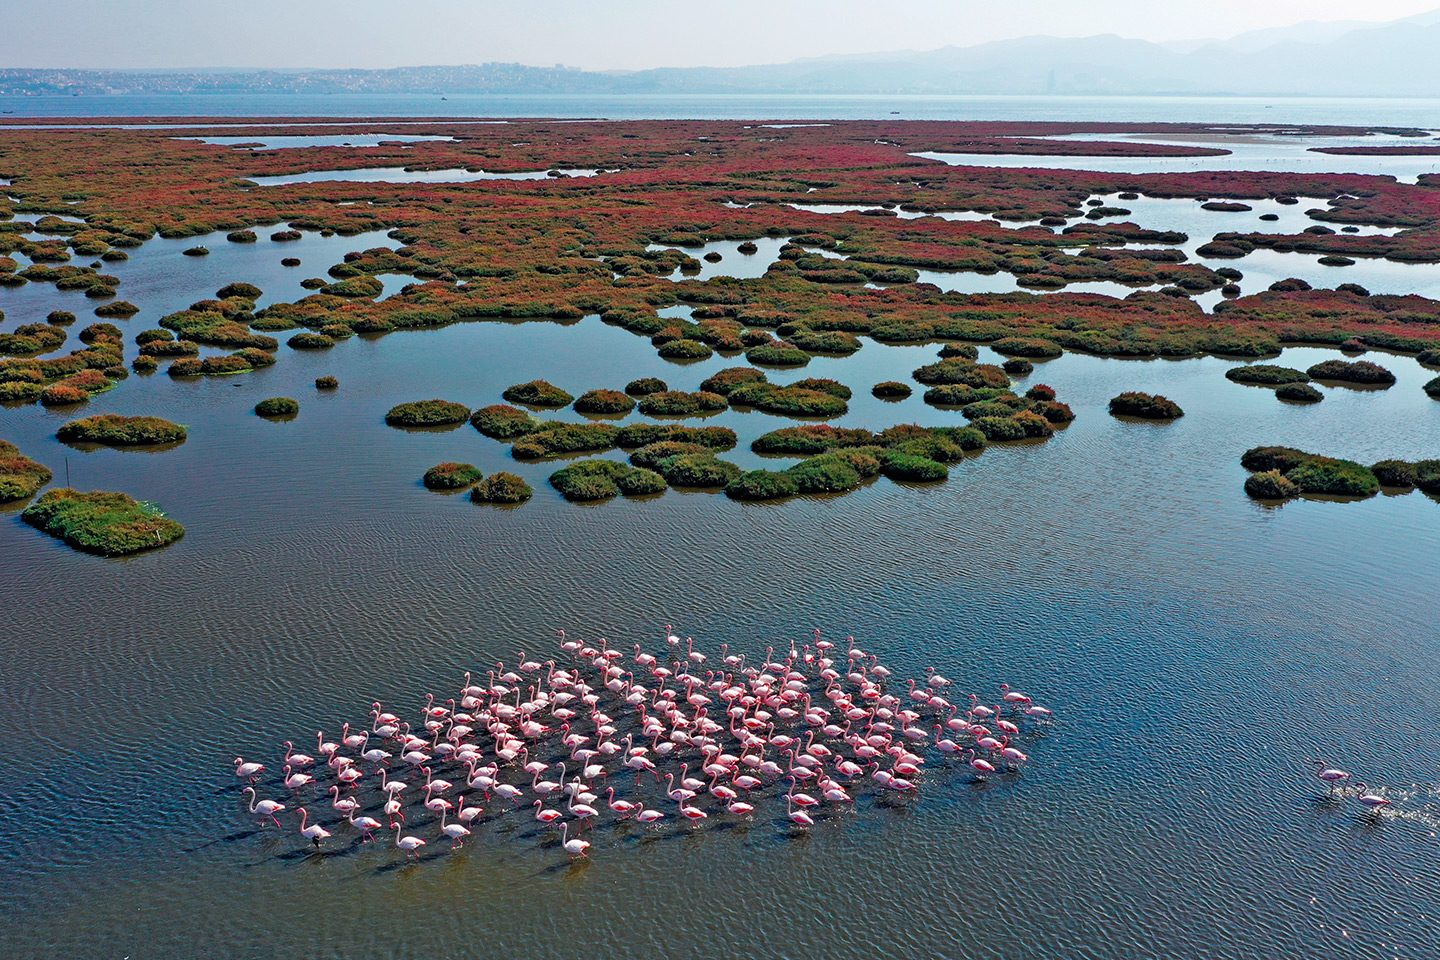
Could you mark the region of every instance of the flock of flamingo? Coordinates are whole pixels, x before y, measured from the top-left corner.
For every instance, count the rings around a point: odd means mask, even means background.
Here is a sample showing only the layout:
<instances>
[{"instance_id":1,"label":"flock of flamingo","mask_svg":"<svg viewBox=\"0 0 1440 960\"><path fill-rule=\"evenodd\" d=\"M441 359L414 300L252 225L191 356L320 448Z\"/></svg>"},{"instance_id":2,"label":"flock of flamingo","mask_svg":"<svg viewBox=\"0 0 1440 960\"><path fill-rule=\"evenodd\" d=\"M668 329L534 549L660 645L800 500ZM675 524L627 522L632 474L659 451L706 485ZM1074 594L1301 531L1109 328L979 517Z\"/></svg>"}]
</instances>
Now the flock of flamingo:
<instances>
[{"instance_id":1,"label":"flock of flamingo","mask_svg":"<svg viewBox=\"0 0 1440 960\"><path fill-rule=\"evenodd\" d=\"M1004 684L991 705L974 694L954 696L952 682L929 667L923 680L892 682L890 669L848 639L843 650L817 633L812 643L753 663L722 644L717 662L666 628L663 654L580 643L560 632L558 657L541 661L520 656L513 670L498 663L482 682L467 672L457 696L442 701L430 694L415 726L374 702L364 728L344 724L336 742L318 733L316 757L298 752L289 741L273 786L284 791L284 800L260 798L264 763L233 760L252 814L283 828L279 814L292 813L300 836L317 847L339 830L357 830L364 842L393 832L395 846L413 856L432 839L460 847L488 808L492 817L525 813L560 830L560 845L571 858L588 857L586 831L605 817L642 824L765 816L761 804L781 805L792 828L807 829L821 816L852 811L861 791L898 799L918 794L928 759L967 766L974 779L1013 775L1028 761L1022 740L1052 722L1052 712Z\"/></svg>"},{"instance_id":2,"label":"flock of flamingo","mask_svg":"<svg viewBox=\"0 0 1440 960\"><path fill-rule=\"evenodd\" d=\"M1354 779L1349 772L1331 766L1320 760L1312 759L1308 761L1316 768L1315 776L1328 786L1330 798L1342 801L1346 798L1346 785ZM1378 817L1383 810L1393 805L1392 801L1378 792L1363 781L1354 781L1357 793L1356 799L1369 813Z\"/></svg>"}]
</instances>

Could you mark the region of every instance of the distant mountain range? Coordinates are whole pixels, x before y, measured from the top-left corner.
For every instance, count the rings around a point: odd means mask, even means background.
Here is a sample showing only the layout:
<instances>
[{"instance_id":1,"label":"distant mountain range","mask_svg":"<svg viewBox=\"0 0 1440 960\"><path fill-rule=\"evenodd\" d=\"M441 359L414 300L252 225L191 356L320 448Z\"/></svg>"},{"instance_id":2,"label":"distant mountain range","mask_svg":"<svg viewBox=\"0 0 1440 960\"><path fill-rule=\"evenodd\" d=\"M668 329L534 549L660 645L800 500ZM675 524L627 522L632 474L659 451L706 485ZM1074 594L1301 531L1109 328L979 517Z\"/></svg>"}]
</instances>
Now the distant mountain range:
<instances>
[{"instance_id":1,"label":"distant mountain range","mask_svg":"<svg viewBox=\"0 0 1440 960\"><path fill-rule=\"evenodd\" d=\"M1194 95L1440 97L1440 11L1391 23L1317 22L1244 34L1231 39L1160 44L1108 35L1071 39L1036 36L963 47L805 59L783 64L722 68L667 68L630 72L599 72L498 63L371 70L260 70L162 71L0 69L0 95L213 94L299 93L318 94L450 93L689 94L965 94Z\"/></svg>"}]
</instances>

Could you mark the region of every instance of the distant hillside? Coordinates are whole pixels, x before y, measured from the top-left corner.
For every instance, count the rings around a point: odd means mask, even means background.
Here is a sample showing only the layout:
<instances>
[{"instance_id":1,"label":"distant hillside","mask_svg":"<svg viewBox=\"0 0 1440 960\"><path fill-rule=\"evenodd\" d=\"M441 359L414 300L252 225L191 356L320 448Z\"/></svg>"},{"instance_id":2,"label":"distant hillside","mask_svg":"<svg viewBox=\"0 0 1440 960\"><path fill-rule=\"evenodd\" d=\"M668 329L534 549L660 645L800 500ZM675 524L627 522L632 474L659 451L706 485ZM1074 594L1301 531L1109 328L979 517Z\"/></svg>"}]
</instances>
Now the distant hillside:
<instances>
[{"instance_id":1,"label":"distant hillside","mask_svg":"<svg viewBox=\"0 0 1440 960\"><path fill-rule=\"evenodd\" d=\"M729 68L692 67L604 73L505 64L365 70L220 70L204 72L47 70L0 70L0 95L50 94L83 95L162 93L561 93L662 94L666 93L951 94L1167 94L1440 97L1440 18L1430 15L1389 24L1311 24L1203 44L1194 50L1107 35L1075 39L1032 37L930 51L809 59L783 64Z\"/></svg>"}]
</instances>

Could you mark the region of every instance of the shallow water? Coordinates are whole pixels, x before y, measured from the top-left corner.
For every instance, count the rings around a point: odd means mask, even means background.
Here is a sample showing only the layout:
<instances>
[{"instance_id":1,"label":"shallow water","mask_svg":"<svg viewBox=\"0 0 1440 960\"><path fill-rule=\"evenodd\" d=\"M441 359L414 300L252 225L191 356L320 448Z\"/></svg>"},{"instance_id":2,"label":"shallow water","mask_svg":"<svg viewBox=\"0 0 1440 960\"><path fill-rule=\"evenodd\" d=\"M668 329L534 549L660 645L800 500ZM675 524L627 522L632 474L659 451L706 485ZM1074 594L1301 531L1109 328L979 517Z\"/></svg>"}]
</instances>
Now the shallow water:
<instances>
[{"instance_id":1,"label":"shallow water","mask_svg":"<svg viewBox=\"0 0 1440 960\"><path fill-rule=\"evenodd\" d=\"M921 152L912 155L953 165L1013 168L1038 168L1139 174L1208 171L1261 171L1307 173L1349 173L1395 176L1400 182L1414 183L1419 175L1440 172L1440 156L1394 156L1332 155L1313 152L1312 148L1351 146L1434 146L1433 140L1376 135L1362 137L1262 136L1188 138L1133 134L1076 134L1046 139L1073 141L1116 141L1204 146L1230 150L1229 155L1196 157L1042 156Z\"/></svg>"},{"instance_id":2,"label":"shallow water","mask_svg":"<svg viewBox=\"0 0 1440 960\"><path fill-rule=\"evenodd\" d=\"M314 171L290 175L258 176L247 178L259 186L275 186L289 184L325 182L404 183L455 183L491 180L541 180L549 178L548 170L501 173L460 169L430 170L408 170L402 167L377 167L363 169ZM564 177L591 177L603 172L595 169L555 168Z\"/></svg>"},{"instance_id":3,"label":"shallow water","mask_svg":"<svg viewBox=\"0 0 1440 960\"><path fill-rule=\"evenodd\" d=\"M757 505L689 491L582 507L563 502L543 481L556 464L519 464L468 426L433 433L390 430L380 419L392 404L434 395L482 406L511 383L542 376L574 392L655 374L686 390L735 359L669 364L643 339L589 317L574 323L473 323L281 354L275 368L191 382L135 376L79 410L0 409L0 435L82 488L117 489L160 502L188 533L170 549L115 562L79 555L0 513L0 601L13 613L0 655L0 689L16 748L0 770L0 954L29 957L413 957L482 941L513 957L551 956L584 939L608 954L672 957L801 956L1290 957L1404 957L1434 957L1440 816L1440 675L1432 562L1440 545L1440 503L1421 494L1264 507L1243 496L1240 452L1275 442L1368 461L1440 453L1440 407L1419 389L1434 373L1405 358L1377 356L1401 381L1385 392L1327 388L1321 405L1297 408L1223 378L1231 360L1121 361L1066 354L1019 383L1050 382L1079 418L1047 443L988 449L933 487L878 481L847 497ZM450 697L464 671L546 649L555 629L654 646L662 626L757 651L777 638L854 635L906 676L936 664L963 688L990 695L1004 679L1055 707L1060 719L1023 775L985 788L935 769L911 805L862 800L858 815L827 818L803 836L774 821L596 830L593 862L574 865L523 812L488 822L454 855L435 843L420 864L344 833L316 855L293 834L253 827L228 765L236 753L277 764L277 741L363 719L372 698L412 715L428 691ZM122 294L145 309L121 326L127 337L230 280L252 280L273 296L377 239L306 236L297 244L211 244L211 258L181 257L198 240L154 241L133 253ZM868 387L935 359L935 347L866 343L853 358L822 358L771 380L834 376L857 391L842 425L961 423L959 413L871 398ZM155 413L190 425L188 442L163 452L70 449L52 433L77 413ZM520 473L537 489L533 502L505 511L422 489L420 473L450 458ZM1401 811L1376 823L1322 800L1304 758L1319 754L1386 788ZM1171 425L1119 422L1103 406L1123 388L1166 393L1188 412ZM85 299L37 284L0 292L0 306L16 321ZM748 440L788 420L731 410L704 422L735 427L741 466L761 465ZM294 422L263 422L250 407L273 394L301 399ZM1303 367L1335 352L1290 348L1278 362ZM317 395L312 379L338 375L339 391Z\"/></svg>"},{"instance_id":4,"label":"shallow water","mask_svg":"<svg viewBox=\"0 0 1440 960\"><path fill-rule=\"evenodd\" d=\"M388 133L349 133L326 136L230 136L176 137L183 140L193 139L205 144L243 147L259 151L311 147L373 147L389 143L409 144L419 142L456 142L455 137L436 135L415 135Z\"/></svg>"}]
</instances>

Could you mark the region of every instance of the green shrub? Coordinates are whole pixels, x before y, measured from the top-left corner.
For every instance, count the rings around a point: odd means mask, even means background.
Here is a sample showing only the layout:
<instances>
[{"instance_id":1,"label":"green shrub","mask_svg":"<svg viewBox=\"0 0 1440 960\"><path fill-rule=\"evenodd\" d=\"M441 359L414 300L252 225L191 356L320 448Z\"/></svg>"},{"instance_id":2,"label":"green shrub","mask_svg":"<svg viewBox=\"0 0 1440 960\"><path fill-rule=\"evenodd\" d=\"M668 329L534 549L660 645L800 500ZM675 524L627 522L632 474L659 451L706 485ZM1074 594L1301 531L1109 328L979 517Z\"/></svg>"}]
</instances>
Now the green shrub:
<instances>
[{"instance_id":1,"label":"green shrub","mask_svg":"<svg viewBox=\"0 0 1440 960\"><path fill-rule=\"evenodd\" d=\"M498 472L477 483L471 490L471 501L504 504L511 504L523 502L531 498L534 490L521 478L508 472Z\"/></svg>"},{"instance_id":2,"label":"green shrub","mask_svg":"<svg viewBox=\"0 0 1440 960\"><path fill-rule=\"evenodd\" d=\"M1433 399L1440 399L1440 376L1430 380L1423 385L1424 392Z\"/></svg>"},{"instance_id":3,"label":"green shrub","mask_svg":"<svg viewBox=\"0 0 1440 960\"><path fill-rule=\"evenodd\" d=\"M786 385L786 388L813 391L829 394L843 400L849 400L853 395L851 388L832 379L824 378L805 378Z\"/></svg>"},{"instance_id":4,"label":"green shrub","mask_svg":"<svg viewBox=\"0 0 1440 960\"><path fill-rule=\"evenodd\" d=\"M986 388L1008 388L1011 383L1010 378L1001 367L989 364L980 364L960 357L956 357L918 368L912 374L917 381L928 386L951 385L964 385L979 389Z\"/></svg>"},{"instance_id":5,"label":"green shrub","mask_svg":"<svg viewBox=\"0 0 1440 960\"><path fill-rule=\"evenodd\" d=\"M436 399L398 404L389 410L385 416L385 422L391 426L414 427L436 426L463 423L470 416L471 410L462 404Z\"/></svg>"},{"instance_id":6,"label":"green shrub","mask_svg":"<svg viewBox=\"0 0 1440 960\"><path fill-rule=\"evenodd\" d=\"M725 494L733 499L751 501L775 500L794 496L799 493L799 485L795 477L787 471L773 471L760 469L745 472L726 485Z\"/></svg>"},{"instance_id":7,"label":"green shrub","mask_svg":"<svg viewBox=\"0 0 1440 960\"><path fill-rule=\"evenodd\" d=\"M911 482L937 482L948 478L948 468L943 464L924 457L904 454L892 454L882 461L882 473L891 480Z\"/></svg>"},{"instance_id":8,"label":"green shrub","mask_svg":"<svg viewBox=\"0 0 1440 960\"><path fill-rule=\"evenodd\" d=\"M939 355L942 359L961 358L973 361L978 360L978 350L974 345L961 342L948 342L941 346Z\"/></svg>"},{"instance_id":9,"label":"green shrub","mask_svg":"<svg viewBox=\"0 0 1440 960\"><path fill-rule=\"evenodd\" d=\"M990 343L991 348L1002 355L1038 359L1048 359L1059 357L1063 352L1061 347L1052 341L1040 338L1008 337Z\"/></svg>"},{"instance_id":10,"label":"green shrub","mask_svg":"<svg viewBox=\"0 0 1440 960\"><path fill-rule=\"evenodd\" d=\"M94 314L99 317L129 318L139 312L139 308L125 300L117 300L100 306L95 309Z\"/></svg>"},{"instance_id":11,"label":"green shrub","mask_svg":"<svg viewBox=\"0 0 1440 960\"><path fill-rule=\"evenodd\" d=\"M236 298L254 301L259 299L263 294L263 290L254 284L236 281L228 284L220 288L216 293L216 297L221 300Z\"/></svg>"},{"instance_id":12,"label":"green shrub","mask_svg":"<svg viewBox=\"0 0 1440 960\"><path fill-rule=\"evenodd\" d=\"M327 375L316 378L314 382L316 388L322 390L330 390L337 389L339 385L339 381L336 377Z\"/></svg>"},{"instance_id":13,"label":"green shrub","mask_svg":"<svg viewBox=\"0 0 1440 960\"><path fill-rule=\"evenodd\" d=\"M1282 366L1265 364L1255 364L1231 368L1224 373L1227 379L1238 383L1269 386L1276 386L1293 383L1305 383L1310 379L1310 375L1303 371Z\"/></svg>"},{"instance_id":14,"label":"green shrub","mask_svg":"<svg viewBox=\"0 0 1440 960\"><path fill-rule=\"evenodd\" d=\"M1002 368L1006 373L1014 377L1022 377L1027 376L1033 373L1034 367L1030 361L1022 358L1011 358L1004 361Z\"/></svg>"},{"instance_id":15,"label":"green shrub","mask_svg":"<svg viewBox=\"0 0 1440 960\"><path fill-rule=\"evenodd\" d=\"M23 381L5 381L0 383L0 402L33 401L39 398L45 388L42 384Z\"/></svg>"},{"instance_id":16,"label":"green shrub","mask_svg":"<svg viewBox=\"0 0 1440 960\"><path fill-rule=\"evenodd\" d=\"M131 366L134 371L138 373L148 374L156 371L159 365L158 361L153 357L142 355L136 357L132 362Z\"/></svg>"},{"instance_id":17,"label":"green shrub","mask_svg":"<svg viewBox=\"0 0 1440 960\"><path fill-rule=\"evenodd\" d=\"M794 345L783 341L775 341L754 347L746 352L745 357L750 363L781 367L792 366L803 366L809 363L811 358L810 354Z\"/></svg>"},{"instance_id":18,"label":"green shrub","mask_svg":"<svg viewBox=\"0 0 1440 960\"><path fill-rule=\"evenodd\" d=\"M666 382L658 378L648 377L633 380L625 386L625 393L631 396L640 397L668 390ZM701 389L710 389L705 387Z\"/></svg>"},{"instance_id":19,"label":"green shrub","mask_svg":"<svg viewBox=\"0 0 1440 960\"><path fill-rule=\"evenodd\" d=\"M978 418L970 422L972 426L981 431L987 440L993 442L1002 442L1026 439L1028 435L1025 424L1012 416L996 417L991 416Z\"/></svg>"},{"instance_id":20,"label":"green shrub","mask_svg":"<svg viewBox=\"0 0 1440 960\"><path fill-rule=\"evenodd\" d=\"M552 473L548 481L565 499L573 501L591 501L611 498L619 495L620 490L615 478L632 468L615 461L600 459L578 461Z\"/></svg>"},{"instance_id":21,"label":"green shrub","mask_svg":"<svg viewBox=\"0 0 1440 960\"><path fill-rule=\"evenodd\" d=\"M84 493L67 488L49 490L21 514L24 521L80 551L108 556L124 555L169 545L183 536L184 528L177 522L166 517L155 505L137 501L125 494L97 491Z\"/></svg>"},{"instance_id":22,"label":"green shrub","mask_svg":"<svg viewBox=\"0 0 1440 960\"><path fill-rule=\"evenodd\" d=\"M715 353L711 346L698 340L682 338L670 341L661 345L658 350L659 356L666 359L690 361L707 359Z\"/></svg>"},{"instance_id":23,"label":"green shrub","mask_svg":"<svg viewBox=\"0 0 1440 960\"><path fill-rule=\"evenodd\" d=\"M700 390L728 397L734 389L752 384L768 382L764 372L750 367L731 367L723 369L702 382Z\"/></svg>"},{"instance_id":24,"label":"green shrub","mask_svg":"<svg viewBox=\"0 0 1440 960\"><path fill-rule=\"evenodd\" d=\"M1440 460L1421 460L1414 464L1416 476L1416 486L1424 492L1432 494L1440 493Z\"/></svg>"},{"instance_id":25,"label":"green shrub","mask_svg":"<svg viewBox=\"0 0 1440 960\"><path fill-rule=\"evenodd\" d=\"M199 345L189 340L156 340L144 344L140 349L140 355L161 358L188 357L197 356L199 352Z\"/></svg>"},{"instance_id":26,"label":"green shrub","mask_svg":"<svg viewBox=\"0 0 1440 960\"><path fill-rule=\"evenodd\" d=\"M292 417L299 413L299 405L296 400L286 397L272 397L261 401L255 405L254 411L258 416L271 418L280 417Z\"/></svg>"},{"instance_id":27,"label":"green shrub","mask_svg":"<svg viewBox=\"0 0 1440 960\"><path fill-rule=\"evenodd\" d=\"M607 450L615 446L619 430L610 424L546 424L544 428L524 435L512 444L511 453L517 460L532 460L566 454Z\"/></svg>"},{"instance_id":28,"label":"green shrub","mask_svg":"<svg viewBox=\"0 0 1440 960\"><path fill-rule=\"evenodd\" d=\"M1320 390L1307 383L1289 383L1279 387L1276 392L1276 396L1281 400L1294 403L1313 403L1322 401L1324 397Z\"/></svg>"},{"instance_id":29,"label":"green shrub","mask_svg":"<svg viewBox=\"0 0 1440 960\"><path fill-rule=\"evenodd\" d=\"M739 468L732 463L718 459L712 453L708 452L685 454L668 458L655 465L655 470L672 485L682 487L709 488L725 487L740 474Z\"/></svg>"},{"instance_id":30,"label":"green shrub","mask_svg":"<svg viewBox=\"0 0 1440 960\"><path fill-rule=\"evenodd\" d=\"M799 493L806 494L838 493L858 488L862 483L862 477L852 464L835 454L823 454L804 461L786 471L795 482Z\"/></svg>"},{"instance_id":31,"label":"green shrub","mask_svg":"<svg viewBox=\"0 0 1440 960\"><path fill-rule=\"evenodd\" d=\"M188 428L162 418L150 416L128 416L104 414L71 421L61 426L55 436L64 443L85 442L114 446L126 446L174 443L185 440Z\"/></svg>"},{"instance_id":32,"label":"green shrub","mask_svg":"<svg viewBox=\"0 0 1440 960\"><path fill-rule=\"evenodd\" d=\"M1328 360L1311 366L1306 372L1313 379L1369 385L1393 385L1396 381L1394 374L1377 364L1367 361L1354 361Z\"/></svg>"},{"instance_id":33,"label":"green shrub","mask_svg":"<svg viewBox=\"0 0 1440 960\"><path fill-rule=\"evenodd\" d=\"M250 230L237 230L227 234L226 240L235 243L253 243L257 242L258 238L255 232Z\"/></svg>"},{"instance_id":34,"label":"green shrub","mask_svg":"<svg viewBox=\"0 0 1440 960\"><path fill-rule=\"evenodd\" d=\"M328 336L316 333L302 332L294 335L287 340L287 345L294 349L327 349L335 345L335 341Z\"/></svg>"},{"instance_id":35,"label":"green shrub","mask_svg":"<svg viewBox=\"0 0 1440 960\"><path fill-rule=\"evenodd\" d=\"M737 406L749 406L767 413L796 417L817 417L826 418L843 415L849 410L846 401L831 393L799 388L794 386L781 387L766 383L737 388L730 393L730 401Z\"/></svg>"},{"instance_id":36,"label":"green shrub","mask_svg":"<svg viewBox=\"0 0 1440 960\"><path fill-rule=\"evenodd\" d=\"M1244 489L1246 494L1255 499L1266 500L1282 500L1297 496L1300 492L1298 487L1277 470L1271 470L1253 474L1245 480Z\"/></svg>"},{"instance_id":37,"label":"green shrub","mask_svg":"<svg viewBox=\"0 0 1440 960\"><path fill-rule=\"evenodd\" d=\"M572 403L575 398L566 391L543 380L535 380L525 383L513 385L503 392L502 397L511 403L517 403L535 407L550 408L564 407Z\"/></svg>"},{"instance_id":38,"label":"green shrub","mask_svg":"<svg viewBox=\"0 0 1440 960\"><path fill-rule=\"evenodd\" d=\"M759 454L809 456L819 454L836 447L849 446L866 446L875 443L875 438L871 431L861 428L855 429L837 428L826 425L804 425L783 428L764 434L752 442L751 449Z\"/></svg>"},{"instance_id":39,"label":"green shrub","mask_svg":"<svg viewBox=\"0 0 1440 960\"><path fill-rule=\"evenodd\" d=\"M667 489L668 484L664 477L657 473L647 469L633 469L615 477L614 480L621 493L626 496L644 496L662 493Z\"/></svg>"},{"instance_id":40,"label":"green shrub","mask_svg":"<svg viewBox=\"0 0 1440 960\"><path fill-rule=\"evenodd\" d=\"M53 478L51 471L42 465L20 454L15 445L0 440L0 503L28 499Z\"/></svg>"},{"instance_id":41,"label":"green shrub","mask_svg":"<svg viewBox=\"0 0 1440 960\"><path fill-rule=\"evenodd\" d=\"M786 341L799 349L812 353L839 355L851 355L862 347L859 339L851 333L844 331L817 331L803 327L783 330Z\"/></svg>"},{"instance_id":42,"label":"green shrub","mask_svg":"<svg viewBox=\"0 0 1440 960\"><path fill-rule=\"evenodd\" d=\"M616 439L616 446L632 450L664 441L698 444L712 450L730 450L736 445L737 437L733 429L716 426L689 426L678 424L659 424L640 423L622 427Z\"/></svg>"},{"instance_id":43,"label":"green shrub","mask_svg":"<svg viewBox=\"0 0 1440 960\"><path fill-rule=\"evenodd\" d=\"M588 391L575 400L574 409L581 413L606 414L627 414L635 408L637 402L626 394L619 391L601 389Z\"/></svg>"},{"instance_id":44,"label":"green shrub","mask_svg":"<svg viewBox=\"0 0 1440 960\"><path fill-rule=\"evenodd\" d=\"M1415 464L1404 461L1391 459L1380 461L1369 468L1383 487L1408 488L1417 486L1418 476Z\"/></svg>"},{"instance_id":45,"label":"green shrub","mask_svg":"<svg viewBox=\"0 0 1440 960\"><path fill-rule=\"evenodd\" d=\"M648 395L639 402L639 411L648 416L689 416L706 412L712 412L725 409L728 405L726 398L718 394L702 391L692 393L670 390Z\"/></svg>"},{"instance_id":46,"label":"green shrub","mask_svg":"<svg viewBox=\"0 0 1440 960\"><path fill-rule=\"evenodd\" d=\"M913 392L912 388L907 384L895 381L887 381L876 384L872 389L872 395L881 399L901 399L908 398Z\"/></svg>"},{"instance_id":47,"label":"green shrub","mask_svg":"<svg viewBox=\"0 0 1440 960\"><path fill-rule=\"evenodd\" d=\"M70 325L76 322L77 317L73 312L60 310L55 310L46 315L46 322L52 325L63 326Z\"/></svg>"},{"instance_id":48,"label":"green shrub","mask_svg":"<svg viewBox=\"0 0 1440 960\"><path fill-rule=\"evenodd\" d=\"M1250 448L1241 456L1241 464L1246 469L1259 472L1276 470L1285 473L1305 462L1311 455L1294 448L1275 446Z\"/></svg>"},{"instance_id":49,"label":"green shrub","mask_svg":"<svg viewBox=\"0 0 1440 960\"><path fill-rule=\"evenodd\" d=\"M1109 404L1109 412L1113 415L1157 420L1178 418L1184 415L1179 405L1163 396L1146 394L1141 392L1125 392L1112 399Z\"/></svg>"},{"instance_id":50,"label":"green shrub","mask_svg":"<svg viewBox=\"0 0 1440 960\"><path fill-rule=\"evenodd\" d=\"M470 486L483 478L483 472L470 463L443 462L427 470L422 479L424 486L430 489L444 490L461 489Z\"/></svg>"},{"instance_id":51,"label":"green shrub","mask_svg":"<svg viewBox=\"0 0 1440 960\"><path fill-rule=\"evenodd\" d=\"M204 257L209 255L210 251L205 246L195 246L197 247L188 248L182 251L183 255L190 257Z\"/></svg>"},{"instance_id":52,"label":"green shrub","mask_svg":"<svg viewBox=\"0 0 1440 960\"><path fill-rule=\"evenodd\" d=\"M706 454L713 455L714 451L701 444L678 441L659 441L635 450L630 454L630 461L633 466L654 470L663 461L673 457L691 454Z\"/></svg>"},{"instance_id":53,"label":"green shrub","mask_svg":"<svg viewBox=\"0 0 1440 960\"><path fill-rule=\"evenodd\" d=\"M499 440L510 440L533 432L541 428L541 424L524 411L512 406L496 404L477 409L470 418L470 422L482 435Z\"/></svg>"},{"instance_id":54,"label":"green shrub","mask_svg":"<svg viewBox=\"0 0 1440 960\"><path fill-rule=\"evenodd\" d=\"M62 406L71 405L87 401L91 395L88 391L75 386L62 383L58 383L44 388L39 392L39 399L42 405L49 406Z\"/></svg>"},{"instance_id":55,"label":"green shrub","mask_svg":"<svg viewBox=\"0 0 1440 960\"><path fill-rule=\"evenodd\" d=\"M1357 463L1350 461L1318 456L1312 456L1285 473L1286 478L1298 487L1302 493L1354 496L1371 496L1379 490L1379 481L1369 469Z\"/></svg>"},{"instance_id":56,"label":"green shrub","mask_svg":"<svg viewBox=\"0 0 1440 960\"><path fill-rule=\"evenodd\" d=\"M170 342L176 340L174 333L167 329L161 329L157 328L143 331L135 336L135 344L143 347L148 344L156 342Z\"/></svg>"}]
</instances>

